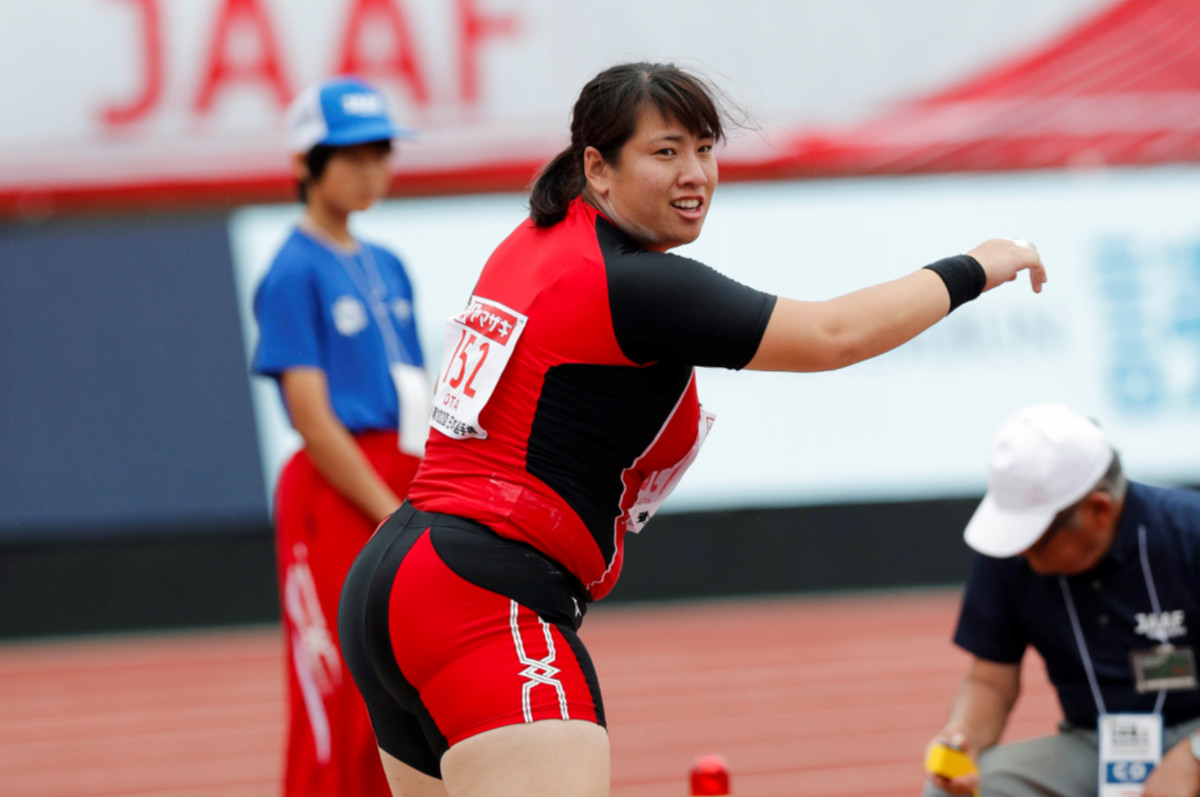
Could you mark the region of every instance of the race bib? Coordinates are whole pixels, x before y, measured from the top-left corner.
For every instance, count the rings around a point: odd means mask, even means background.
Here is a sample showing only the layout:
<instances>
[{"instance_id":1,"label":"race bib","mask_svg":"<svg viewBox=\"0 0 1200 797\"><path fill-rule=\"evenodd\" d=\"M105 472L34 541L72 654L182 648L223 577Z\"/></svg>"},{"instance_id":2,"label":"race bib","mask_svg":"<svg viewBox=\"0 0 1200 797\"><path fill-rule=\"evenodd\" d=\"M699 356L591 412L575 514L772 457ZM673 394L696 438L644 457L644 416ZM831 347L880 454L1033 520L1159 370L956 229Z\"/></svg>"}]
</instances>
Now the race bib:
<instances>
[{"instance_id":1,"label":"race bib","mask_svg":"<svg viewBox=\"0 0 1200 797\"><path fill-rule=\"evenodd\" d=\"M432 426L448 436L457 439L486 438L487 432L479 424L479 416L494 391L527 322L527 317L496 302L472 296L467 309L447 321L444 349L445 353L433 403Z\"/></svg>"},{"instance_id":2,"label":"race bib","mask_svg":"<svg viewBox=\"0 0 1200 797\"><path fill-rule=\"evenodd\" d=\"M697 436L694 444L688 453L671 467L652 472L648 474L640 489L633 505L629 511L626 526L627 530L638 534L678 484L684 473L696 458L716 418L715 414L708 411L701 407Z\"/></svg>"}]
</instances>

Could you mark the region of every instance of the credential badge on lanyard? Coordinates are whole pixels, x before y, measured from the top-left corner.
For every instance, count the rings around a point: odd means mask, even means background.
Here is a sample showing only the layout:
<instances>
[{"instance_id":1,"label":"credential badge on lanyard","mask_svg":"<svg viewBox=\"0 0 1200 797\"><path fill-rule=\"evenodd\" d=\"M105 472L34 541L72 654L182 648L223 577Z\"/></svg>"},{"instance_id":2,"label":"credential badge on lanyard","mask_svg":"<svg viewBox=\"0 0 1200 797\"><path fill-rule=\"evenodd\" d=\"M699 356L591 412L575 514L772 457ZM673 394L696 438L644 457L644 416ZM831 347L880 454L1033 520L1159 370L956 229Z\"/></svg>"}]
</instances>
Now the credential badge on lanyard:
<instances>
[{"instance_id":1,"label":"credential badge on lanyard","mask_svg":"<svg viewBox=\"0 0 1200 797\"><path fill-rule=\"evenodd\" d=\"M1098 713L1097 728L1099 797L1138 797L1142 794L1145 781L1162 759L1163 729L1162 711L1167 689L1160 689L1152 713L1109 713L1101 691L1068 582L1061 574L1059 580L1075 640ZM1144 578L1155 617L1163 615L1149 563L1145 525L1139 527L1139 552ZM1160 641L1168 643L1164 632Z\"/></svg>"},{"instance_id":2,"label":"credential badge on lanyard","mask_svg":"<svg viewBox=\"0 0 1200 797\"><path fill-rule=\"evenodd\" d=\"M432 415L432 425L446 435L456 439L487 438L487 432L480 425L479 416L494 391L524 329L528 320L526 316L499 303L473 295L465 310L447 321L444 348L445 353L437 385Z\"/></svg>"}]
</instances>

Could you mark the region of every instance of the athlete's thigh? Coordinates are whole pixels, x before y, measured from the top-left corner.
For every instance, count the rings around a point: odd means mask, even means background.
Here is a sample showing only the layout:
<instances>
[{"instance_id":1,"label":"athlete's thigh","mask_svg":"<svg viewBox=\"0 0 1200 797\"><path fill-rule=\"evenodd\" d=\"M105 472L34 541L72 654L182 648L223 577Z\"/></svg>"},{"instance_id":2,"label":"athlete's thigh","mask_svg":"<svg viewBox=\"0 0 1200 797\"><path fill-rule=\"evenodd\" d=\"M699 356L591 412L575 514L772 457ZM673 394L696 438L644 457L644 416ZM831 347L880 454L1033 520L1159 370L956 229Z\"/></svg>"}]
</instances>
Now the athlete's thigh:
<instances>
[{"instance_id":1,"label":"athlete's thigh","mask_svg":"<svg viewBox=\"0 0 1200 797\"><path fill-rule=\"evenodd\" d=\"M595 723L578 720L541 720L536 722L496 728L457 742L442 758L442 773L448 795L457 797L608 797L610 785L610 758L607 731Z\"/></svg>"},{"instance_id":2,"label":"athlete's thigh","mask_svg":"<svg viewBox=\"0 0 1200 797\"><path fill-rule=\"evenodd\" d=\"M447 792L442 780L429 776L406 764L379 748L379 754L393 797L447 797Z\"/></svg>"}]
</instances>

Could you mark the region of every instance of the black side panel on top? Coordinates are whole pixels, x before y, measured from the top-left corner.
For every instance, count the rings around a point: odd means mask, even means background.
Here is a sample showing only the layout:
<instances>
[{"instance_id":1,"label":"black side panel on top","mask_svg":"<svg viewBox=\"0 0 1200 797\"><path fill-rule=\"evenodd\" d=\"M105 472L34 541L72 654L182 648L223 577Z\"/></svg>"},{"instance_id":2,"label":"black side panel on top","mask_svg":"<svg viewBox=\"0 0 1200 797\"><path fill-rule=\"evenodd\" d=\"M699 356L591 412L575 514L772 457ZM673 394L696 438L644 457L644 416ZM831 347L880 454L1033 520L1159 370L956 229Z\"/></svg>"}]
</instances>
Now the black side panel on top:
<instances>
[{"instance_id":1,"label":"black side panel on top","mask_svg":"<svg viewBox=\"0 0 1200 797\"><path fill-rule=\"evenodd\" d=\"M672 254L645 251L603 218L596 218L596 236L604 258L613 329L622 352L634 362L676 361L694 365L739 369L745 367L757 351L777 298L734 281L700 262Z\"/></svg>"},{"instance_id":2,"label":"black side panel on top","mask_svg":"<svg viewBox=\"0 0 1200 797\"><path fill-rule=\"evenodd\" d=\"M547 372L533 421L527 451L527 470L557 492L585 522L607 562L614 554L613 525L620 513L619 504L623 488L621 473L650 446L691 380L692 367L684 365L659 364L642 368L622 366L567 364L553 367Z\"/></svg>"}]
</instances>

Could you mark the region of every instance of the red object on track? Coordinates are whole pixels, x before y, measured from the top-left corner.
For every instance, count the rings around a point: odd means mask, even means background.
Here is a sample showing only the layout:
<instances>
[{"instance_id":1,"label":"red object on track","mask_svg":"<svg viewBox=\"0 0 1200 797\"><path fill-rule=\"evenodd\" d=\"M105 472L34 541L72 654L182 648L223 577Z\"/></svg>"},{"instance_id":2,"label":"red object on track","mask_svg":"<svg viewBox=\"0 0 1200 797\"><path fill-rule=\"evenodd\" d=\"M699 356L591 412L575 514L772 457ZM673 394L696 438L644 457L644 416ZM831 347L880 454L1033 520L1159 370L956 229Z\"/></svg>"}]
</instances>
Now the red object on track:
<instances>
[{"instance_id":1,"label":"red object on track","mask_svg":"<svg viewBox=\"0 0 1200 797\"><path fill-rule=\"evenodd\" d=\"M691 791L692 797L726 797L730 794L728 765L723 757L716 755L702 755L693 762L690 773Z\"/></svg>"}]
</instances>

